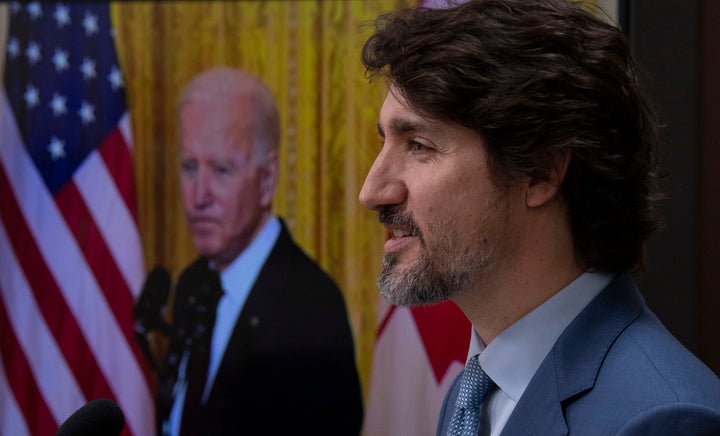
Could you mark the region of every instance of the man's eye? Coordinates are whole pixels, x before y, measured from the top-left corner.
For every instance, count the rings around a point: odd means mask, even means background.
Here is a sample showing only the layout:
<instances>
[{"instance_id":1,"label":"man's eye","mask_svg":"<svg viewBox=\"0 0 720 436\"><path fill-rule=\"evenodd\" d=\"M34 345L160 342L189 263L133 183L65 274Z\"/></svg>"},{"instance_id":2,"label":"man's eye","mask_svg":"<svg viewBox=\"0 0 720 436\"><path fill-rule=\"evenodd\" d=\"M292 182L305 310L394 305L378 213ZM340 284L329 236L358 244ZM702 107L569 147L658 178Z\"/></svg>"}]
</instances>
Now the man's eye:
<instances>
[{"instance_id":1,"label":"man's eye","mask_svg":"<svg viewBox=\"0 0 720 436\"><path fill-rule=\"evenodd\" d=\"M182 161L181 164L181 171L184 173L189 173L194 171L197 169L197 165L193 162L189 161Z\"/></svg>"},{"instance_id":2,"label":"man's eye","mask_svg":"<svg viewBox=\"0 0 720 436\"><path fill-rule=\"evenodd\" d=\"M415 141L410 141L410 146L412 147L413 151L420 152L425 152L430 150L430 148L423 144L419 142Z\"/></svg>"},{"instance_id":3,"label":"man's eye","mask_svg":"<svg viewBox=\"0 0 720 436\"><path fill-rule=\"evenodd\" d=\"M220 175L226 175L231 173L231 168L227 166L215 166L214 169L215 173L219 174Z\"/></svg>"}]
</instances>

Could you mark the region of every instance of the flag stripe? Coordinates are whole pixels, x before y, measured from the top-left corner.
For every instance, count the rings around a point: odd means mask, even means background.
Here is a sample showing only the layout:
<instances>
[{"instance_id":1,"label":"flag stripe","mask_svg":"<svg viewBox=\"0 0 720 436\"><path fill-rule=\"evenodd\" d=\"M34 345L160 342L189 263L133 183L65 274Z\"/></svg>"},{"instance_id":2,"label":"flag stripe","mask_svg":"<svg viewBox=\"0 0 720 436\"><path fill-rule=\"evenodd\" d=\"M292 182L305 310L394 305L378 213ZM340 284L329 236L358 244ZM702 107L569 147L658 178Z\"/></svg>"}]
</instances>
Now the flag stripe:
<instances>
[{"instance_id":1,"label":"flag stripe","mask_svg":"<svg viewBox=\"0 0 720 436\"><path fill-rule=\"evenodd\" d=\"M105 208L115 217L125 215L122 208L115 208L110 206L118 204L114 199L115 190L107 189L102 192L98 189L84 191L87 197L96 197L87 203L79 191L79 187L90 185L87 181L84 183L69 183L56 194L55 199L57 205L83 253L111 310L138 362L140 362L144 377L149 381L151 377L151 373L138 346L134 343L134 323L132 318L126 315L132 312L134 300L125 280L107 246L106 241L118 240L118 238L105 239L96 223L113 221L102 217L98 220L93 217L87 205L102 205L105 200L111 203ZM94 186L107 186L100 176L104 171L81 170L85 175L96 174ZM93 154L89 159L88 166L105 167ZM127 235L119 224L114 231Z\"/></svg>"},{"instance_id":2,"label":"flag stripe","mask_svg":"<svg viewBox=\"0 0 720 436\"><path fill-rule=\"evenodd\" d=\"M136 197L132 166L132 158L130 154L130 150L124 140L122 133L118 127L112 131L99 150L103 160L114 181L112 185L116 187L120 193L125 206L133 218L137 217L136 204Z\"/></svg>"},{"instance_id":3,"label":"flag stripe","mask_svg":"<svg viewBox=\"0 0 720 436\"><path fill-rule=\"evenodd\" d=\"M141 281L144 275L142 249L136 223L134 218L125 205L125 200L118 189L111 175L119 172L112 169L116 163L122 165L121 158L129 158L126 153L115 152L108 153L119 158L117 162L114 160L107 166L98 152L93 152L76 172L73 178L78 189L81 193L112 254L112 258L117 265L132 297L139 293L142 285ZM114 139L106 140L99 148L101 154L106 147L114 148L118 146L127 150L123 142L117 142L119 130L115 128L109 136ZM124 178L133 177L131 173ZM130 257L127 253L134 253Z\"/></svg>"},{"instance_id":4,"label":"flag stripe","mask_svg":"<svg viewBox=\"0 0 720 436\"><path fill-rule=\"evenodd\" d=\"M3 415L6 419L0 420L0 434L19 434L4 428L5 425L21 423L23 428L28 426L24 423L30 423L32 432L36 434L51 434L53 429L51 425L54 420L44 401L30 369L29 365L21 348L12 332L12 326L8 320L5 306L0 300L0 325L3 333L0 344L3 354L0 364L3 365L3 372L7 368L12 376L9 380L2 373L3 383L8 382L0 390L3 406ZM25 414L22 420L7 419L6 408L11 407L9 403L13 403L12 412L14 416ZM0 287L0 293L5 294L4 287ZM23 405L22 410L17 406L17 402Z\"/></svg>"},{"instance_id":5,"label":"flag stripe","mask_svg":"<svg viewBox=\"0 0 720 436\"><path fill-rule=\"evenodd\" d=\"M122 317L131 311L133 304L132 297L121 274L110 253L103 237L78 190L78 183L67 183L55 196L56 203L68 226L84 255L90 268L99 282L99 287L121 328L125 333L127 339L132 340L130 333L133 328L132 318Z\"/></svg>"},{"instance_id":6,"label":"flag stripe","mask_svg":"<svg viewBox=\"0 0 720 436\"><path fill-rule=\"evenodd\" d=\"M0 278L0 292L2 292L3 308L13 308L6 310L4 316L12 327L8 329L8 342L8 348L2 348L6 367L10 369L10 380L18 403L28 416L28 423L35 426L34 420L47 418L47 412L52 415L49 425L59 422L66 417L76 408L83 404L85 398L58 346L51 329L47 324L27 281L27 276L22 274L22 269L13 253L5 228L6 223L0 220L0 258L9 268ZM45 404L40 398L53 398L52 402ZM23 384L17 384L21 379Z\"/></svg>"},{"instance_id":7,"label":"flag stripe","mask_svg":"<svg viewBox=\"0 0 720 436\"><path fill-rule=\"evenodd\" d=\"M43 260L43 256L23 218L19 213L20 208L14 197L3 167L0 167L0 206L3 211L3 222L7 229L13 229L6 234L9 239L7 246L12 247L17 259L17 269L11 270L6 274L10 275L22 270L29 283L26 287L28 293L34 295L35 299L44 302L39 307L39 319L44 319L63 353L66 362L78 379L79 386L86 398L94 398L109 391L104 378L98 377L99 369L92 357L92 353L75 319L65 316L69 310L58 286ZM13 308L17 310L16 304L7 304ZM18 290L8 296L13 298ZM14 324L21 327L27 324ZM16 285L8 289L17 289Z\"/></svg>"},{"instance_id":8,"label":"flag stripe","mask_svg":"<svg viewBox=\"0 0 720 436\"><path fill-rule=\"evenodd\" d=\"M5 368L2 353L0 353L0 416L4 417L0 422L0 435L28 436L30 432L25 420L22 416L22 412L17 403L11 391L7 376L8 373ZM3 338L3 332L9 334L9 327L7 319L5 316L5 306L0 298L0 326L0 349L5 349L6 343ZM51 415L46 411L44 422L51 422Z\"/></svg>"},{"instance_id":9,"label":"flag stripe","mask_svg":"<svg viewBox=\"0 0 720 436\"><path fill-rule=\"evenodd\" d=\"M101 289L107 289L106 296L119 295L113 299L108 298L134 355L142 370L147 384L151 384L153 379L151 370L141 350L134 340L134 323L131 316L134 300L138 297L142 285L141 280L145 273L141 242L135 218L125 202L130 201L134 202L134 189L118 189L118 183L134 185L131 163L130 148L124 135L129 123L127 115L124 114L117 128L112 130L97 152L93 152L78 169L73 177L74 183L92 217L91 221L102 235L102 239L98 241L98 245L102 244L103 262L95 261L95 254L85 253ZM113 168L116 164L127 174ZM74 222L66 217L66 222Z\"/></svg>"}]
</instances>

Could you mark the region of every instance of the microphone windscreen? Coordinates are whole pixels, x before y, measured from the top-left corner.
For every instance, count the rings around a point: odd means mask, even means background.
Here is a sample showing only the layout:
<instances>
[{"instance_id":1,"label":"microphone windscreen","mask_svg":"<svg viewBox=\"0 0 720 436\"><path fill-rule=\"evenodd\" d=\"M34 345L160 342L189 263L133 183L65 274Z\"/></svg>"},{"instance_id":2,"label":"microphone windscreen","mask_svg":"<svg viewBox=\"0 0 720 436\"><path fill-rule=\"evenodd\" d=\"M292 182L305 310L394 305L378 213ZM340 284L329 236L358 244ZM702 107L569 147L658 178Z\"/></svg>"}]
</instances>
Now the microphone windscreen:
<instances>
[{"instance_id":1,"label":"microphone windscreen","mask_svg":"<svg viewBox=\"0 0 720 436\"><path fill-rule=\"evenodd\" d=\"M109 399L103 398L94 400L86 404L73 413L69 418L65 420L59 428L56 435L59 436L119 435L123 429L125 424L125 418L123 412L115 402Z\"/></svg>"},{"instance_id":2,"label":"microphone windscreen","mask_svg":"<svg viewBox=\"0 0 720 436\"><path fill-rule=\"evenodd\" d=\"M171 283L171 277L168 271L162 266L156 266L148 275L137 303L134 309L134 316L136 320L141 320L148 324L159 324L161 317L161 310L165 305L170 291ZM155 325L145 326L151 328L157 327Z\"/></svg>"}]
</instances>

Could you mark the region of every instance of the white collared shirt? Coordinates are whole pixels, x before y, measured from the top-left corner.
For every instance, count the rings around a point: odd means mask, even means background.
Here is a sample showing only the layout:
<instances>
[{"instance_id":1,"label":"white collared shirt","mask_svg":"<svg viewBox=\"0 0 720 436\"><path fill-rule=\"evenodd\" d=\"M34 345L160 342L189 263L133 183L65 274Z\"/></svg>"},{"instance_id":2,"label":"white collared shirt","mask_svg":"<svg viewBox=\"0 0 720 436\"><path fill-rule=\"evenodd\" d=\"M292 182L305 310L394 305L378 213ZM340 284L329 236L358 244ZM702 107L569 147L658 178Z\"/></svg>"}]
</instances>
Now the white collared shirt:
<instances>
[{"instance_id":1,"label":"white collared shirt","mask_svg":"<svg viewBox=\"0 0 720 436\"><path fill-rule=\"evenodd\" d=\"M278 218L273 215L268 220L251 244L220 274L221 285L224 292L218 304L211 342L208 378L203 395L202 402L206 402L218 370L219 365L237 320L253 285L275 244L280 233L281 226ZM179 435L186 389L185 370L188 356L184 353L179 368L178 380L175 389L175 397L168 421L163 424L163 434L174 436Z\"/></svg>"},{"instance_id":2,"label":"white collared shirt","mask_svg":"<svg viewBox=\"0 0 720 436\"><path fill-rule=\"evenodd\" d=\"M559 292L504 330L485 347L473 328L468 358L480 354L479 361L483 369L498 387L482 405L481 412L485 414L485 422L490 422L489 436L496 436L500 434L525 390L541 364L550 351L561 334L578 314L609 284L614 275L605 273L585 272Z\"/></svg>"}]
</instances>

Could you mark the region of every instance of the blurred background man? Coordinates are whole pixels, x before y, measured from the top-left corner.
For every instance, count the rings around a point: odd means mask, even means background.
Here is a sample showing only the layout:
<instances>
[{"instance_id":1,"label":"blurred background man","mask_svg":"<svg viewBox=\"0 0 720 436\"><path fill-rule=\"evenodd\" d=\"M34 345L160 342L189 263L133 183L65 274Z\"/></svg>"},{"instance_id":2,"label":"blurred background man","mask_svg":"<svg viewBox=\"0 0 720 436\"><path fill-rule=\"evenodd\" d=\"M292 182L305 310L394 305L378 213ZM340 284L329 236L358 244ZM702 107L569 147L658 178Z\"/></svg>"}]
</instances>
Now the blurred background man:
<instances>
[{"instance_id":1,"label":"blurred background man","mask_svg":"<svg viewBox=\"0 0 720 436\"><path fill-rule=\"evenodd\" d=\"M284 222L271 212L278 174L279 119L277 106L269 89L256 77L238 70L223 67L210 69L193 79L185 88L179 100L181 184L183 204L191 236L200 256L179 275L173 308L173 332L160 382L158 410L163 435L236 434L245 430L263 430L276 434L305 430L315 434L358 435L362 421L362 400L355 360L353 338L341 292L331 278L295 244Z\"/></svg>"}]
</instances>

